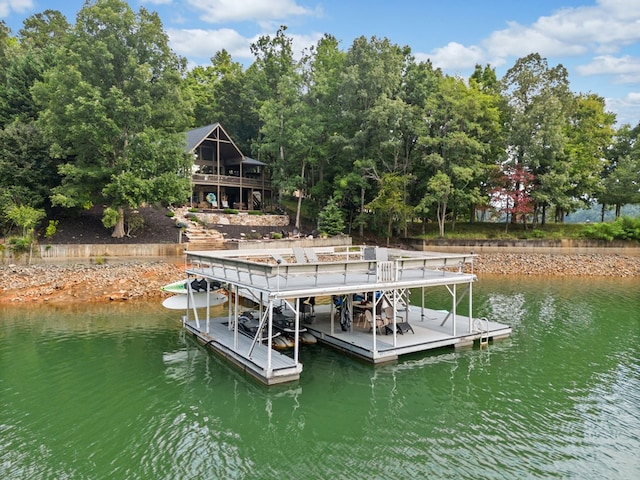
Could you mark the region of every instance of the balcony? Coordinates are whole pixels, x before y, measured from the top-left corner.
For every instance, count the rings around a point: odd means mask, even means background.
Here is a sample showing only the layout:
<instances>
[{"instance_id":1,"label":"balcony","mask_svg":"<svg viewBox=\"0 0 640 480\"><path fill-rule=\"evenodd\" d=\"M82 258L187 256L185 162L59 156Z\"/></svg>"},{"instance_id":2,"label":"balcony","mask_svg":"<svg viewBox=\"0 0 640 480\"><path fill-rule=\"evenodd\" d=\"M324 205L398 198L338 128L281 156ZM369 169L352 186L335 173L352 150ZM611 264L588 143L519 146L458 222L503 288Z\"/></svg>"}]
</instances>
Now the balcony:
<instances>
[{"instance_id":1,"label":"balcony","mask_svg":"<svg viewBox=\"0 0 640 480\"><path fill-rule=\"evenodd\" d=\"M237 176L210 174L194 174L190 177L192 178L192 183L198 185L208 185L215 186L219 185L225 187L237 187L263 189L271 189L271 183L269 180L265 180L248 176L241 177Z\"/></svg>"}]
</instances>

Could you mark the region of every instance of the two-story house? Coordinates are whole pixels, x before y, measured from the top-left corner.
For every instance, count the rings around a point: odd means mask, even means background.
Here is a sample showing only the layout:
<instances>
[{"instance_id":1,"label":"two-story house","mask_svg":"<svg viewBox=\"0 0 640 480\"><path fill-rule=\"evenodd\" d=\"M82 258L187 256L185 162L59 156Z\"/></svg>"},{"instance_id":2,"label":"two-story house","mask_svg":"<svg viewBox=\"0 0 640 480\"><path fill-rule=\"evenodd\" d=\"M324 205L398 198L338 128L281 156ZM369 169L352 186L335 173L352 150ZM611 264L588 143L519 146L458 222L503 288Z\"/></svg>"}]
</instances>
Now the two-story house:
<instances>
[{"instance_id":1,"label":"two-story house","mask_svg":"<svg viewBox=\"0 0 640 480\"><path fill-rule=\"evenodd\" d=\"M232 208L240 210L261 210L271 201L272 195L271 182L267 177L266 164L258 160L245 156L234 143L222 126L218 122L186 132L187 152L193 155L194 161L191 178L192 182L192 203L200 207L217 209Z\"/></svg>"}]
</instances>

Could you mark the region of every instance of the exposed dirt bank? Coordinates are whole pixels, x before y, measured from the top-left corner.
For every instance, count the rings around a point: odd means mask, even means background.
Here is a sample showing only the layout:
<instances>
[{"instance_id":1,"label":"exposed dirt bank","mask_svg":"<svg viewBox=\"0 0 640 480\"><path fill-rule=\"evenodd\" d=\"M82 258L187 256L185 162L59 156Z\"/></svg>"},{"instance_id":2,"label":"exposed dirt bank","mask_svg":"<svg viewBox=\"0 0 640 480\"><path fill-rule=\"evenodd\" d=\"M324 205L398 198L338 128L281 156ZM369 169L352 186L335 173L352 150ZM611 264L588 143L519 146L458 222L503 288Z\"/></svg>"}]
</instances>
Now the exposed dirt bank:
<instances>
[{"instance_id":1,"label":"exposed dirt bank","mask_svg":"<svg viewBox=\"0 0 640 480\"><path fill-rule=\"evenodd\" d=\"M0 266L0 303L39 302L61 303L118 302L139 299L151 299L166 296L159 288L184 276L184 266L161 262L136 262L121 264L93 265L80 264L72 265L38 265L28 266L6 265ZM480 274L531 275L627 277L640 276L640 257L595 254L583 255L501 254L479 255L474 265L474 272Z\"/></svg>"}]
</instances>

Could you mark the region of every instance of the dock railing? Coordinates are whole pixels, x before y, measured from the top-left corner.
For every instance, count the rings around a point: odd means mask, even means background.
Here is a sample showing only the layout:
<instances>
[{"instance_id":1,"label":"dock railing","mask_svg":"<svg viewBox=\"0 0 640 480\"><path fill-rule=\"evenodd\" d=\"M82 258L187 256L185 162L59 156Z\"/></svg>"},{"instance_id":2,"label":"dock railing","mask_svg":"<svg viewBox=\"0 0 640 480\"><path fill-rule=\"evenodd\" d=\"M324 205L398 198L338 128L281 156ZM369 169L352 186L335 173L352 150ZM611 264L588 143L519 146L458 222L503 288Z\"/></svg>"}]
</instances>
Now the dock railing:
<instances>
[{"instance_id":1,"label":"dock railing","mask_svg":"<svg viewBox=\"0 0 640 480\"><path fill-rule=\"evenodd\" d=\"M404 250L402 255L398 255L395 250L390 250L383 255L389 260L365 259L365 246L341 246L339 247L323 247L314 249L314 256L321 259L314 262L296 262L294 249L280 249L269 251L239 251L187 252L187 259L190 263L188 271L221 280L242 284L262 284L264 288L271 290L280 287L294 286L295 280L302 277L314 279L313 283L316 287L322 277L331 276L340 284L347 285L354 276L367 279L366 283L380 282L380 267L384 270L384 281L402 281L403 277L426 278L438 271L443 276L448 273L464 273L464 266L472 263L475 255L451 254L427 254L418 251L409 255Z\"/></svg>"}]
</instances>

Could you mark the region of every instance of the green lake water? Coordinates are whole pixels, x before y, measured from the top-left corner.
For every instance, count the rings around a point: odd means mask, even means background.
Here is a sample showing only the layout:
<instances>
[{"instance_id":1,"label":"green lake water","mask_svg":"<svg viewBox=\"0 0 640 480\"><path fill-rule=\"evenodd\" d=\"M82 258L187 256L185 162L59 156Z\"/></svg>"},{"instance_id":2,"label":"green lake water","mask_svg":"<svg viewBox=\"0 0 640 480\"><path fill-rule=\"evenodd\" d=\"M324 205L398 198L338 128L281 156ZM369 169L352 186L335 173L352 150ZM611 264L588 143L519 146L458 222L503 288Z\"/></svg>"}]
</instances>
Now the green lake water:
<instances>
[{"instance_id":1,"label":"green lake water","mask_svg":"<svg viewBox=\"0 0 640 480\"><path fill-rule=\"evenodd\" d=\"M318 345L301 349L304 370L297 384L268 388L256 383L184 334L176 312L164 310L158 303L101 305L0 307L0 479L388 479L423 478L478 479L551 478L640 479L640 285L638 280L542 279L482 276L474 288L474 313L513 326L513 336L483 349L446 350L411 356L391 365L373 367ZM447 292L430 291L427 298L433 308L449 308Z\"/></svg>"}]
</instances>

